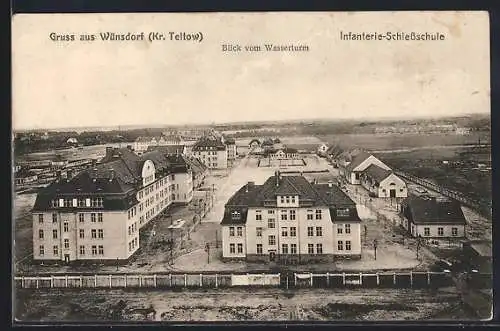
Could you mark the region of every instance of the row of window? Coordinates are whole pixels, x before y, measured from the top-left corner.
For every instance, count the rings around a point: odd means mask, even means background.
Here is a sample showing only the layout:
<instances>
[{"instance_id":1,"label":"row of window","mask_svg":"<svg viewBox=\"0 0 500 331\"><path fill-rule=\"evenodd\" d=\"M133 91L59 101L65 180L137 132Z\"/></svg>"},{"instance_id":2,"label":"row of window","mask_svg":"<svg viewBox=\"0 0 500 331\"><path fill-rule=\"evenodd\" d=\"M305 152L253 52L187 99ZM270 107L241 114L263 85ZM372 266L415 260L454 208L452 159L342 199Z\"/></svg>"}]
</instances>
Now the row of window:
<instances>
[{"instance_id":1,"label":"row of window","mask_svg":"<svg viewBox=\"0 0 500 331\"><path fill-rule=\"evenodd\" d=\"M138 239L137 237L135 238L128 243L128 248L129 252L134 250L137 246L138 248Z\"/></svg>"},{"instance_id":2,"label":"row of window","mask_svg":"<svg viewBox=\"0 0 500 331\"><path fill-rule=\"evenodd\" d=\"M457 227L453 227L451 228L452 236L458 236L458 229ZM443 227L439 227L437 228L438 232L438 236L444 236L444 229ZM430 236L430 228L428 227L424 227L424 236Z\"/></svg>"},{"instance_id":3,"label":"row of window","mask_svg":"<svg viewBox=\"0 0 500 331\"><path fill-rule=\"evenodd\" d=\"M322 210L307 210L307 220L322 220ZM290 210L288 215L286 210L281 210L281 220L288 220L286 219L295 220L296 218L296 210ZM350 214L350 209L348 208L336 209L336 216L341 217L348 217ZM262 210L256 210L256 220L262 220ZM268 210L268 214L274 214L274 210ZM294 202L292 198L292 203Z\"/></svg>"},{"instance_id":4,"label":"row of window","mask_svg":"<svg viewBox=\"0 0 500 331\"><path fill-rule=\"evenodd\" d=\"M104 255L104 249L103 245L92 245L91 248L91 252L92 256L99 255ZM58 245L54 245L52 248L52 252L54 256L59 256L60 252L59 247ZM86 249L85 245L80 245L79 248L79 253L81 256L86 254ZM45 249L44 245L40 245L39 248L39 255L41 256L45 256ZM69 240L68 243L65 239L64 245L65 249L69 249Z\"/></svg>"},{"instance_id":5,"label":"row of window","mask_svg":"<svg viewBox=\"0 0 500 331\"><path fill-rule=\"evenodd\" d=\"M145 196L149 195L151 192L152 194L155 188L157 190L168 183L167 182L168 177L166 177L162 179L155 183L155 186L152 185L147 187L143 190L138 192L138 198L141 199ZM146 182L150 182L150 181L154 180L154 176L150 176L146 178ZM171 180L175 180L175 176L176 175L172 174L170 176ZM166 188L165 191L166 193Z\"/></svg>"},{"instance_id":6,"label":"row of window","mask_svg":"<svg viewBox=\"0 0 500 331\"><path fill-rule=\"evenodd\" d=\"M103 222L103 213L90 213L90 218L91 222ZM78 216L79 222L81 223L85 222L85 213L79 213ZM52 217L52 221L53 223L57 223L59 219L58 214L53 212ZM38 214L38 221L40 224L44 223L44 215L42 214ZM64 226L66 227L68 223L69 222L64 222Z\"/></svg>"},{"instance_id":7,"label":"row of window","mask_svg":"<svg viewBox=\"0 0 500 331\"><path fill-rule=\"evenodd\" d=\"M138 232L137 223L138 222L134 222L132 225L128 226L128 235L130 235L136 232L137 230Z\"/></svg>"},{"instance_id":8,"label":"row of window","mask_svg":"<svg viewBox=\"0 0 500 331\"><path fill-rule=\"evenodd\" d=\"M104 234L103 229L91 229L91 238L93 239L100 238L98 239L102 239L104 238ZM85 237L85 230L83 229L79 229L79 238L84 239ZM54 229L53 231L52 229L52 238L54 239L58 239L58 230ZM44 229L40 229L39 232L39 239L44 239L45 235ZM68 232L66 227L64 232Z\"/></svg>"},{"instance_id":9,"label":"row of window","mask_svg":"<svg viewBox=\"0 0 500 331\"><path fill-rule=\"evenodd\" d=\"M286 204L293 203L297 202L296 201L296 196L281 196L280 199L281 204L284 204L286 200Z\"/></svg>"},{"instance_id":10,"label":"row of window","mask_svg":"<svg viewBox=\"0 0 500 331\"><path fill-rule=\"evenodd\" d=\"M51 206L55 208L64 207L81 207L79 208L87 207L91 207L102 208L103 206L103 198L101 197L96 197L92 198L71 198L57 199L53 199L51 202Z\"/></svg>"}]
</instances>

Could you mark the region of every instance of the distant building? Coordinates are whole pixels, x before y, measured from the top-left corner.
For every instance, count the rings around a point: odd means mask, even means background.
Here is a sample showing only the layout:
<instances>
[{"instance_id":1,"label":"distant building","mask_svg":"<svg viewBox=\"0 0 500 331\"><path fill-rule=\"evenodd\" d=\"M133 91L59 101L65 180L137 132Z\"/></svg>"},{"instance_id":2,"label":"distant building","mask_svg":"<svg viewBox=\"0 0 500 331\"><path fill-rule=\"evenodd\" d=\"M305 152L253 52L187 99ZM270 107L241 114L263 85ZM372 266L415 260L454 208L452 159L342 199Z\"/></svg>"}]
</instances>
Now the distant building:
<instances>
[{"instance_id":1,"label":"distant building","mask_svg":"<svg viewBox=\"0 0 500 331\"><path fill-rule=\"evenodd\" d=\"M182 139L176 135L172 135L166 136L160 135L162 136L150 137L144 137L146 136L138 137L136 140L133 147L134 151L139 154L147 151L149 147L160 146L182 145Z\"/></svg>"},{"instance_id":2,"label":"distant building","mask_svg":"<svg viewBox=\"0 0 500 331\"><path fill-rule=\"evenodd\" d=\"M326 154L328 150L328 145L324 144L320 144L322 145L318 146L317 153L321 156L326 156Z\"/></svg>"},{"instance_id":3,"label":"distant building","mask_svg":"<svg viewBox=\"0 0 500 331\"><path fill-rule=\"evenodd\" d=\"M191 154L202 162L210 169L226 169L228 166L228 155L227 146L223 143L221 139L209 138L204 137L199 140L192 148Z\"/></svg>"},{"instance_id":4,"label":"distant building","mask_svg":"<svg viewBox=\"0 0 500 331\"><path fill-rule=\"evenodd\" d=\"M471 133L471 129L466 127L458 127L455 132L457 133L455 134L462 135L469 135Z\"/></svg>"},{"instance_id":5,"label":"distant building","mask_svg":"<svg viewBox=\"0 0 500 331\"><path fill-rule=\"evenodd\" d=\"M76 138L72 137L70 138L68 138L66 142L66 143L71 145L78 144L78 140Z\"/></svg>"},{"instance_id":6,"label":"distant building","mask_svg":"<svg viewBox=\"0 0 500 331\"><path fill-rule=\"evenodd\" d=\"M387 170L391 170L388 166L374 156L369 153L362 151L364 152L360 152L353 157L351 162L348 162L342 165L341 170L347 180L350 184L359 184L361 183L360 179L361 173L365 170L371 165L376 165L381 168Z\"/></svg>"},{"instance_id":7,"label":"distant building","mask_svg":"<svg viewBox=\"0 0 500 331\"><path fill-rule=\"evenodd\" d=\"M299 155L297 149L291 148L283 148L277 149L271 148L273 149L267 149L263 151L263 157L278 160L285 160L298 159Z\"/></svg>"},{"instance_id":8,"label":"distant building","mask_svg":"<svg viewBox=\"0 0 500 331\"><path fill-rule=\"evenodd\" d=\"M152 146L148 146L146 152L150 152L156 150L157 150L164 154L169 155L186 155L186 147L185 145L181 145L173 144L175 145L170 145Z\"/></svg>"},{"instance_id":9,"label":"distant building","mask_svg":"<svg viewBox=\"0 0 500 331\"><path fill-rule=\"evenodd\" d=\"M139 157L126 147L121 149L108 147L106 151L106 155L100 163L79 173L73 177L70 173L66 179L61 178L39 192L32 211L33 221L33 257L35 261L63 261L68 262L78 260L96 261L107 260L111 261L126 260L136 252L140 245L139 229L173 203L189 203L192 198L192 174L190 169L178 159L166 156L157 151L146 153Z\"/></svg>"},{"instance_id":10,"label":"distant building","mask_svg":"<svg viewBox=\"0 0 500 331\"><path fill-rule=\"evenodd\" d=\"M260 147L261 144L259 140L258 139L254 139L252 140L251 140L249 144L249 148L252 149Z\"/></svg>"},{"instance_id":11,"label":"distant building","mask_svg":"<svg viewBox=\"0 0 500 331\"><path fill-rule=\"evenodd\" d=\"M382 168L375 164L370 164L361 174L360 179L361 185L376 197L383 198L405 198L408 196L406 183L402 179L397 176L390 170Z\"/></svg>"},{"instance_id":12,"label":"distant building","mask_svg":"<svg viewBox=\"0 0 500 331\"><path fill-rule=\"evenodd\" d=\"M492 247L492 242L489 240L474 240L472 241L464 242L463 247L463 253L464 259L470 263L478 272L483 273L491 273L493 264Z\"/></svg>"},{"instance_id":13,"label":"distant building","mask_svg":"<svg viewBox=\"0 0 500 331\"><path fill-rule=\"evenodd\" d=\"M228 164L231 165L233 164L237 156L237 149L235 140L232 138L225 138L224 143L226 146L227 150L227 154Z\"/></svg>"},{"instance_id":14,"label":"distant building","mask_svg":"<svg viewBox=\"0 0 500 331\"><path fill-rule=\"evenodd\" d=\"M459 202L450 199L422 196L409 195L403 202L401 207L402 213L405 218L403 222L403 226L412 236L433 239L456 238L465 238L465 232L466 220Z\"/></svg>"},{"instance_id":15,"label":"distant building","mask_svg":"<svg viewBox=\"0 0 500 331\"><path fill-rule=\"evenodd\" d=\"M306 263L310 261L332 261L337 257L361 258L361 221L358 216L355 202L333 184L311 184L302 176L283 176L278 171L261 186L250 182L239 189L226 203L224 215L221 223L222 227L223 260L242 260L268 262L279 261L287 263Z\"/></svg>"},{"instance_id":16,"label":"distant building","mask_svg":"<svg viewBox=\"0 0 500 331\"><path fill-rule=\"evenodd\" d=\"M25 168L23 168L18 170L15 174L15 181L16 185L22 185L31 184L37 182L38 178L38 175L34 172Z\"/></svg>"},{"instance_id":17,"label":"distant building","mask_svg":"<svg viewBox=\"0 0 500 331\"><path fill-rule=\"evenodd\" d=\"M200 187L203 186L204 182L205 179L208 171L206 170L208 169L206 165L198 159L194 157L186 156L188 157L184 157L185 160L192 170L193 176L193 188L195 189Z\"/></svg>"}]
</instances>

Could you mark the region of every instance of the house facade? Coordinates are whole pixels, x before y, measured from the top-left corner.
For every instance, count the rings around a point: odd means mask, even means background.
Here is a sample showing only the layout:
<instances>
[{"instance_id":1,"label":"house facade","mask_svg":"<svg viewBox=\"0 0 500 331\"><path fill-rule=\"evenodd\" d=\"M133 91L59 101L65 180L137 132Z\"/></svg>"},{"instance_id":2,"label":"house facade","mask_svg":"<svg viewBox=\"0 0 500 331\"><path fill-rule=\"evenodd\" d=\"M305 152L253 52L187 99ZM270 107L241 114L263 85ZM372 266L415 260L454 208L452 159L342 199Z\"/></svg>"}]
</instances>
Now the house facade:
<instances>
[{"instance_id":1,"label":"house facade","mask_svg":"<svg viewBox=\"0 0 500 331\"><path fill-rule=\"evenodd\" d=\"M139 154L143 153L147 151L149 147L160 146L180 146L184 144L180 136L176 135L170 135L166 136L162 135L161 136L145 137L147 136L138 137L134 143L133 148L135 152Z\"/></svg>"},{"instance_id":2,"label":"house facade","mask_svg":"<svg viewBox=\"0 0 500 331\"><path fill-rule=\"evenodd\" d=\"M392 171L384 169L375 164L372 164L361 173L360 178L361 185L370 192L370 195L380 198L406 198L408 195L406 183L402 179L395 175Z\"/></svg>"},{"instance_id":3,"label":"house facade","mask_svg":"<svg viewBox=\"0 0 500 331\"><path fill-rule=\"evenodd\" d=\"M298 159L299 155L297 150L292 148L284 148L280 149L268 149L263 152L264 153L264 157L267 157L274 160L285 160Z\"/></svg>"},{"instance_id":4,"label":"house facade","mask_svg":"<svg viewBox=\"0 0 500 331\"><path fill-rule=\"evenodd\" d=\"M227 151L227 155L228 165L232 165L236 159L237 155L237 149L235 140L231 138L227 138L223 141L226 146Z\"/></svg>"},{"instance_id":5,"label":"house facade","mask_svg":"<svg viewBox=\"0 0 500 331\"><path fill-rule=\"evenodd\" d=\"M223 260L240 260L266 262L297 263L306 263L310 261L328 262L338 258L361 258L361 222L357 214L356 204L336 186L332 184L311 184L302 176L283 176L277 172L262 185L251 183L246 184L231 197L225 206L225 211L222 223Z\"/></svg>"},{"instance_id":6,"label":"house facade","mask_svg":"<svg viewBox=\"0 0 500 331\"><path fill-rule=\"evenodd\" d=\"M177 164L157 151L144 154L140 157L128 149L107 148L106 155L101 163L81 172L73 177L61 178L39 192L32 210L33 222L33 257L35 261L62 261L69 262L77 260L117 261L129 259L140 246L139 229L148 223L174 202L187 203L192 200L192 176L190 168L185 165Z\"/></svg>"},{"instance_id":7,"label":"house facade","mask_svg":"<svg viewBox=\"0 0 500 331\"><path fill-rule=\"evenodd\" d=\"M403 202L401 206L401 212L404 217L403 226L413 237L421 237L425 239L459 239L465 237L465 232L466 220L459 202L448 199L436 197L409 195Z\"/></svg>"},{"instance_id":8,"label":"house facade","mask_svg":"<svg viewBox=\"0 0 500 331\"><path fill-rule=\"evenodd\" d=\"M374 156L366 152L361 152L353 157L352 161L347 163L343 164L341 172L342 172L346 179L350 184L358 185L361 184L361 175L363 171L367 169L371 165L376 165L381 168L385 170L390 170L390 167L385 164Z\"/></svg>"},{"instance_id":9,"label":"house facade","mask_svg":"<svg viewBox=\"0 0 500 331\"><path fill-rule=\"evenodd\" d=\"M226 145L220 139L212 138L202 138L193 146L191 154L205 164L206 167L210 169L226 169L228 166L228 153Z\"/></svg>"}]
</instances>

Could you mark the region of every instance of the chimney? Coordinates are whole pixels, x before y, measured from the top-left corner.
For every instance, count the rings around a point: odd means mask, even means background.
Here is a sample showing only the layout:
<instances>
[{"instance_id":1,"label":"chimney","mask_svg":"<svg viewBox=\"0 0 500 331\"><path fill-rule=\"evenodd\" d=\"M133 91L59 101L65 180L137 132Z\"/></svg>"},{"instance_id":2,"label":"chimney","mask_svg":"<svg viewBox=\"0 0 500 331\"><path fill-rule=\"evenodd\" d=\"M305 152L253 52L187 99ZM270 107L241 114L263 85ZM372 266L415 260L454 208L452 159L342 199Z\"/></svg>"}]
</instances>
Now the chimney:
<instances>
[{"instance_id":1,"label":"chimney","mask_svg":"<svg viewBox=\"0 0 500 331\"><path fill-rule=\"evenodd\" d=\"M275 173L276 182L276 186L278 187L280 182L281 176L280 177L280 173L281 172L277 171Z\"/></svg>"},{"instance_id":2,"label":"chimney","mask_svg":"<svg viewBox=\"0 0 500 331\"><path fill-rule=\"evenodd\" d=\"M115 176L115 172L113 168L110 168L109 171L109 179L110 183L114 178Z\"/></svg>"}]
</instances>

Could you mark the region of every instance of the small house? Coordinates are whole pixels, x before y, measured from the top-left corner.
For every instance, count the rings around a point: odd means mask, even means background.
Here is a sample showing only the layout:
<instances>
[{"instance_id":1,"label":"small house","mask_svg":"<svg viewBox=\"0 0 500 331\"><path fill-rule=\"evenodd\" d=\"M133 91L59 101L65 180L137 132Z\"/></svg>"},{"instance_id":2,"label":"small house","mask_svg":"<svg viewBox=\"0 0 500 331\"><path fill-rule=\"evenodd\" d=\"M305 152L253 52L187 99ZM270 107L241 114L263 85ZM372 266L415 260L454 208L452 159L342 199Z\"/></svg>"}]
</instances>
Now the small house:
<instances>
[{"instance_id":1,"label":"small house","mask_svg":"<svg viewBox=\"0 0 500 331\"><path fill-rule=\"evenodd\" d=\"M388 166L371 154L364 151L357 153L353 158L351 162L344 164L344 169L343 173L345 177L350 184L361 184L361 176L362 172L366 170L370 165L376 165L381 168L385 170L391 170L389 166Z\"/></svg>"},{"instance_id":2,"label":"small house","mask_svg":"<svg viewBox=\"0 0 500 331\"><path fill-rule=\"evenodd\" d=\"M396 175L390 170L385 169L375 164L372 164L361 173L360 181L362 186L370 192L372 196L382 198L406 198L408 194L406 184L403 180Z\"/></svg>"}]
</instances>

